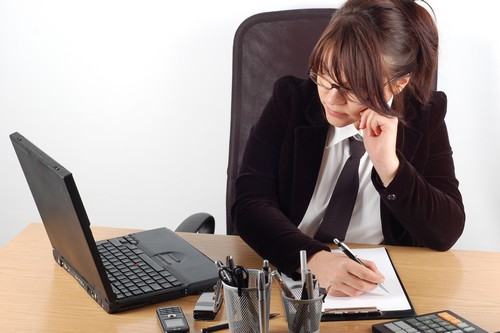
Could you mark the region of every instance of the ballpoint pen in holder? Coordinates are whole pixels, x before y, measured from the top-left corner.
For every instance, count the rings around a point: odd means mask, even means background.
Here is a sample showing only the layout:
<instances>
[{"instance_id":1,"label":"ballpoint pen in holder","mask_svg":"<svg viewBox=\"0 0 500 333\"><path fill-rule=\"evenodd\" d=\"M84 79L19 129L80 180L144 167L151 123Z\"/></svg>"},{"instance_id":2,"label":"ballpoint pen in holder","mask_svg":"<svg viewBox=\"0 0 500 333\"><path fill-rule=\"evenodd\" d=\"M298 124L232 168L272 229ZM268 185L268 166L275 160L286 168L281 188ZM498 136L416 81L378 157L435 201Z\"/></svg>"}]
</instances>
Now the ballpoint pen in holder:
<instances>
[{"instance_id":1,"label":"ballpoint pen in holder","mask_svg":"<svg viewBox=\"0 0 500 333\"><path fill-rule=\"evenodd\" d=\"M271 281L265 282L265 274L264 270L248 269L240 265L236 265L232 262L232 270L225 266L219 269L219 276L223 283L225 302L225 306L229 328L232 333L262 333L267 332L269 323L270 301L270 293ZM232 275L229 280L226 275Z\"/></svg>"},{"instance_id":2,"label":"ballpoint pen in holder","mask_svg":"<svg viewBox=\"0 0 500 333\"><path fill-rule=\"evenodd\" d=\"M322 312L322 308L324 296L321 292L326 290L320 287L314 275L307 267L307 259L305 251L300 251L300 261L302 282L300 286L289 287L283 280L278 271L273 271L273 278L277 281L281 291L281 297L286 316L289 332L298 333L312 333L319 332Z\"/></svg>"},{"instance_id":3,"label":"ballpoint pen in holder","mask_svg":"<svg viewBox=\"0 0 500 333\"><path fill-rule=\"evenodd\" d=\"M266 310L266 301L265 288L266 280L264 271L257 271L257 291L258 297L259 323L260 333L267 333L268 324L267 323L268 317L268 313Z\"/></svg>"},{"instance_id":4,"label":"ballpoint pen in holder","mask_svg":"<svg viewBox=\"0 0 500 333\"><path fill-rule=\"evenodd\" d=\"M312 333L319 332L322 312L323 296L320 292L318 286L314 287L310 295L311 291L303 293L302 286L296 286L289 289L293 297L288 297L282 291L282 297L283 307L285 311L289 332L298 333ZM307 298L302 297L306 294Z\"/></svg>"},{"instance_id":5,"label":"ballpoint pen in holder","mask_svg":"<svg viewBox=\"0 0 500 333\"><path fill-rule=\"evenodd\" d=\"M274 279L277 283L281 290L284 295L290 298L293 298L294 296L293 294L286 283L283 279L280 273L276 270L275 269L272 273L272 275Z\"/></svg>"},{"instance_id":6,"label":"ballpoint pen in holder","mask_svg":"<svg viewBox=\"0 0 500 333\"><path fill-rule=\"evenodd\" d=\"M264 273L265 279L265 280L266 285L269 281L270 275L271 273L271 269L269 265L269 261L266 259L263 260L263 265L262 269Z\"/></svg>"}]
</instances>

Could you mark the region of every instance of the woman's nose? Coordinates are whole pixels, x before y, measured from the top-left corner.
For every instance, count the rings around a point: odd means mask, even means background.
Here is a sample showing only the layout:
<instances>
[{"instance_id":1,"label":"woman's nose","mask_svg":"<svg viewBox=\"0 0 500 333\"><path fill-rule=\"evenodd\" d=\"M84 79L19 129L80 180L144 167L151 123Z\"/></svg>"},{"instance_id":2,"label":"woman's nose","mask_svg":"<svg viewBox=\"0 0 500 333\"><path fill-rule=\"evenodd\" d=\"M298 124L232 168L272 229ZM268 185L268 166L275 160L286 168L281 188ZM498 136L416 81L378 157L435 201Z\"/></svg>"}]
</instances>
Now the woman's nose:
<instances>
[{"instance_id":1,"label":"woman's nose","mask_svg":"<svg viewBox=\"0 0 500 333\"><path fill-rule=\"evenodd\" d=\"M345 104L346 102L346 100L344 96L343 97L336 88L332 88L332 89L328 91L327 96L327 102L330 104L338 105Z\"/></svg>"}]
</instances>

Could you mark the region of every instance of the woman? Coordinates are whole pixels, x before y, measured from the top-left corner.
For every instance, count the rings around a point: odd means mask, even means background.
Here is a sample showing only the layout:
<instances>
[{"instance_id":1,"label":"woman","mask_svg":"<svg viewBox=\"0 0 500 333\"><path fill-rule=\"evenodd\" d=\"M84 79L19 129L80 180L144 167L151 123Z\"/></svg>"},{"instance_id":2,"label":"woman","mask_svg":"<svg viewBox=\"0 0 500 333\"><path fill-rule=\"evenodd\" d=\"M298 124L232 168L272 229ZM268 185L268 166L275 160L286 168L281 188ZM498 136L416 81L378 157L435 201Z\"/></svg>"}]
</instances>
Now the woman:
<instances>
[{"instance_id":1,"label":"woman","mask_svg":"<svg viewBox=\"0 0 500 333\"><path fill-rule=\"evenodd\" d=\"M329 294L355 296L373 289L385 279L374 263L366 261L368 268L359 265L342 254L332 253L319 235L326 209L343 165L349 155L349 137L361 139L366 150L359 163L359 189L345 236L345 242L417 246L423 246L442 251L449 249L461 235L465 221L464 209L455 174L452 153L444 120L447 100L444 93L432 91L438 56L438 33L434 22L427 10L412 0L348 0L335 14L310 55L310 79L304 80L289 76L277 80L271 98L250 134L236 186L236 198L232 208L232 217L239 234L254 250L288 275L296 273L300 266L299 252L306 249L309 267L317 276L321 286L331 286Z\"/></svg>"}]
</instances>

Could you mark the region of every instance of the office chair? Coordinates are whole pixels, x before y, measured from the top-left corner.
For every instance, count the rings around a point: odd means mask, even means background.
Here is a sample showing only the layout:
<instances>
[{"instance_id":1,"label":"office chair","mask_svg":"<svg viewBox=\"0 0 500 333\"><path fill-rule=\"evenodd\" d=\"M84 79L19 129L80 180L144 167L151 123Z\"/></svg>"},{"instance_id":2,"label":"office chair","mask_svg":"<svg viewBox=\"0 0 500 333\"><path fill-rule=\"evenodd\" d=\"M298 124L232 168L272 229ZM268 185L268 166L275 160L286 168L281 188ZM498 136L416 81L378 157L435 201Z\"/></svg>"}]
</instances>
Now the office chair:
<instances>
[{"instance_id":1,"label":"office chair","mask_svg":"<svg viewBox=\"0 0 500 333\"><path fill-rule=\"evenodd\" d=\"M203 233L210 234L214 234L215 228L215 220L213 216L207 213L196 213L191 215L182 222L175 230L177 232Z\"/></svg>"},{"instance_id":2,"label":"office chair","mask_svg":"<svg viewBox=\"0 0 500 333\"><path fill-rule=\"evenodd\" d=\"M286 75L292 75L303 78L307 78L308 62L312 49L329 22L335 10L330 8L320 9L297 9L262 13L251 16L241 23L235 34L233 46L233 70L229 157L227 173L226 206L226 234L237 234L231 218L231 207L234 201L234 187L250 130L258 119L265 105L271 97L274 82L280 77Z\"/></svg>"},{"instance_id":3,"label":"office chair","mask_svg":"<svg viewBox=\"0 0 500 333\"><path fill-rule=\"evenodd\" d=\"M307 78L309 56L316 42L329 22L335 10L330 8L314 9L298 9L259 13L248 18L241 23L235 34L233 45L233 67L229 157L227 173L226 208L226 231L228 235L237 234L231 219L231 209L234 199L234 187L250 130L259 117L265 105L271 96L273 85L278 78L285 75L294 75L298 77ZM214 218L209 213L199 213L189 216L175 231L200 232L214 233Z\"/></svg>"}]
</instances>

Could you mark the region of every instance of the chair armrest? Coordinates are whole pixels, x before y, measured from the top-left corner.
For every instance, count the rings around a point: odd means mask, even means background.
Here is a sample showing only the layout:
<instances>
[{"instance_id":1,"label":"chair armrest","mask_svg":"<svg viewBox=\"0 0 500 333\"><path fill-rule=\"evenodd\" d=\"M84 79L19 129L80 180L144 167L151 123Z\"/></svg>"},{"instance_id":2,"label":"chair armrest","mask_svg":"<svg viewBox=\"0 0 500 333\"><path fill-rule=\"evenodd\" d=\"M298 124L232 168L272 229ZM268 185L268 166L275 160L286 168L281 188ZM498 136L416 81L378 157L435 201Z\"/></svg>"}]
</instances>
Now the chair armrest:
<instances>
[{"instance_id":1,"label":"chair armrest","mask_svg":"<svg viewBox=\"0 0 500 333\"><path fill-rule=\"evenodd\" d=\"M186 232L197 233L214 234L215 228L215 220L213 216L207 213L196 213L186 218L176 229L175 232Z\"/></svg>"}]
</instances>

